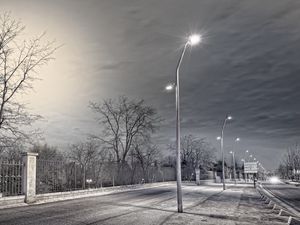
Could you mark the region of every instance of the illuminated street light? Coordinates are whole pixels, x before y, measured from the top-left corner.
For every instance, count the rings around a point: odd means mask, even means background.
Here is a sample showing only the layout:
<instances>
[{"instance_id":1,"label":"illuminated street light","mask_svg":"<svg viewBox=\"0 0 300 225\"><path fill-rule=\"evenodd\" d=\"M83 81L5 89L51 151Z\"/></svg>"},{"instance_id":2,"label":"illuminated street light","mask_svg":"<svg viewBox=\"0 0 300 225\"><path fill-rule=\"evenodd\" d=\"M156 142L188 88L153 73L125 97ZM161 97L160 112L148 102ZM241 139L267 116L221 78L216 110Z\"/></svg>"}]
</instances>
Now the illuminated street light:
<instances>
[{"instance_id":1,"label":"illuminated street light","mask_svg":"<svg viewBox=\"0 0 300 225\"><path fill-rule=\"evenodd\" d=\"M228 114L224 120L222 128L220 142L221 140L221 145L222 161L222 176L223 186L223 190L225 190L226 189L225 184L225 176L224 155L224 130L227 120L231 120L232 118L233 117L229 115Z\"/></svg>"},{"instance_id":2,"label":"illuminated street light","mask_svg":"<svg viewBox=\"0 0 300 225\"><path fill-rule=\"evenodd\" d=\"M236 185L236 176L235 161L235 155L234 151L230 151L230 154L232 154L233 165L233 169L234 181Z\"/></svg>"},{"instance_id":3,"label":"illuminated street light","mask_svg":"<svg viewBox=\"0 0 300 225\"><path fill-rule=\"evenodd\" d=\"M236 174L235 161L235 157L234 153L235 155L234 151L229 152L232 154L233 160L233 171L234 181L236 185ZM238 136L235 140L235 143L237 143L241 140L240 139Z\"/></svg>"},{"instance_id":4,"label":"illuminated street light","mask_svg":"<svg viewBox=\"0 0 300 225\"><path fill-rule=\"evenodd\" d=\"M201 35L196 34L192 34L194 35L189 36L188 41L188 43L192 46L200 43L202 39Z\"/></svg>"},{"instance_id":5,"label":"illuminated street light","mask_svg":"<svg viewBox=\"0 0 300 225\"><path fill-rule=\"evenodd\" d=\"M177 200L178 212L181 213L183 212L182 196L181 177L181 163L180 142L180 81L179 77L180 67L186 50L188 45L193 46L201 42L202 39L200 35L196 34L192 34L194 35L189 36L185 44L176 67L176 80L175 85L168 85L166 86L166 90L170 91L171 90L175 87L176 104L176 156L177 186Z\"/></svg>"},{"instance_id":6,"label":"illuminated street light","mask_svg":"<svg viewBox=\"0 0 300 225\"><path fill-rule=\"evenodd\" d=\"M174 89L174 84L168 84L165 88L165 90L170 91Z\"/></svg>"}]
</instances>

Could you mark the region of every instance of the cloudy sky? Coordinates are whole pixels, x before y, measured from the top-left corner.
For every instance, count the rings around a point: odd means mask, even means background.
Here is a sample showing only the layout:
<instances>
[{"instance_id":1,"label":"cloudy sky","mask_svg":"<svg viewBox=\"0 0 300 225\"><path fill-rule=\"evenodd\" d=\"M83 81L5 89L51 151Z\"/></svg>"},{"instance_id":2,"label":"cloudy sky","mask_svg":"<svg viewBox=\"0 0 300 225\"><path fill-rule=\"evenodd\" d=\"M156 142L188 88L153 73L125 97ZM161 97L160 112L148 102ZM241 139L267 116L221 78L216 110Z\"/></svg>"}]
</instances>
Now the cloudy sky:
<instances>
[{"instance_id":1,"label":"cloudy sky","mask_svg":"<svg viewBox=\"0 0 300 225\"><path fill-rule=\"evenodd\" d=\"M70 143L84 138L85 134L100 131L94 122L94 116L87 107L89 101L100 101L105 98L113 98L123 94L137 99L143 98L158 111L165 120L161 129L156 136L157 140L163 146L175 138L175 110L174 93L167 93L163 90L166 83L173 82L176 64L186 38L190 33L199 32L203 35L203 42L198 46L188 50L182 66L181 81L182 132L204 137L220 148L214 137L219 136L224 116L229 113L235 118L227 126L225 132L225 143L227 153L233 148L233 140L238 135L242 140L235 150L241 158L247 148L269 169L277 167L285 148L299 140L300 126L300 25L300 0L250 0L246 1L234 0L56 0L49 1L32 0L0 0L1 12L10 11L13 17L21 20L26 27L24 38L40 34L47 30L47 38L65 45L55 53L56 60L39 70L39 74L42 79L34 84L35 90L22 98L27 103L30 110L43 116L45 120L38 124L44 131L46 142L64 148Z\"/></svg>"}]
</instances>

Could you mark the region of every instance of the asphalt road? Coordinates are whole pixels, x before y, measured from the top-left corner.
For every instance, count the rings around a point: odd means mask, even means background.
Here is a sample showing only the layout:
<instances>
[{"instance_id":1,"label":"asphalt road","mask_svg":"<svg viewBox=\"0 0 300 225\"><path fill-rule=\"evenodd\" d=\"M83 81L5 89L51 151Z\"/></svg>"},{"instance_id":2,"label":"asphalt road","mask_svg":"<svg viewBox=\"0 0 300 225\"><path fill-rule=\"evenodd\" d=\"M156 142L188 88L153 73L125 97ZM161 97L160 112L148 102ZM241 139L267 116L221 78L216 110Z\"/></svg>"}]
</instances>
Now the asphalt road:
<instances>
[{"instance_id":1,"label":"asphalt road","mask_svg":"<svg viewBox=\"0 0 300 225\"><path fill-rule=\"evenodd\" d=\"M168 185L166 186L118 193L101 196L78 199L59 202L0 210L0 224L11 225L34 225L47 225L70 224L74 225L111 224L162 224L168 220L177 211L176 200L176 192L175 185ZM191 204L197 204L202 201L213 195L221 192L221 187L206 188L206 191L195 191L195 186L184 186L184 199L190 199L189 203L185 203L185 208L191 207Z\"/></svg>"},{"instance_id":2,"label":"asphalt road","mask_svg":"<svg viewBox=\"0 0 300 225\"><path fill-rule=\"evenodd\" d=\"M233 185L227 185L227 189L224 192L221 184L202 185L198 186L191 184L183 184L184 213L177 213L176 190L175 184L170 184L163 186L129 191L93 197L35 205L0 210L0 225L96 225L101 224L116 225L196 225L201 224L212 225L233 225L237 224L250 225L280 225L287 223L276 215L272 215L269 209L260 201L260 197L252 185L243 184Z\"/></svg>"},{"instance_id":3,"label":"asphalt road","mask_svg":"<svg viewBox=\"0 0 300 225\"><path fill-rule=\"evenodd\" d=\"M297 187L294 185L282 183L278 184L265 183L262 185L266 188L265 189L269 191L274 195L287 204L291 206L295 209L300 212L300 187Z\"/></svg>"}]
</instances>

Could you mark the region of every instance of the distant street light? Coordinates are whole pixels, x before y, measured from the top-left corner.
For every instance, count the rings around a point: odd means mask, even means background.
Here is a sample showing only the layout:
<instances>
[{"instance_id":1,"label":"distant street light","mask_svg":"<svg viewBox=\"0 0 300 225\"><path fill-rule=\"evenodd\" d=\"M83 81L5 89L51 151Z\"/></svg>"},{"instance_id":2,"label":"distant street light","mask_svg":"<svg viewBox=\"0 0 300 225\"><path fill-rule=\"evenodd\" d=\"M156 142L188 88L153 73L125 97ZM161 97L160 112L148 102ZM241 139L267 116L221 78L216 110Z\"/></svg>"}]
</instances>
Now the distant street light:
<instances>
[{"instance_id":1,"label":"distant street light","mask_svg":"<svg viewBox=\"0 0 300 225\"><path fill-rule=\"evenodd\" d=\"M224 131L226 124L227 120L231 120L232 118L233 117L229 115L228 114L224 120L221 133L220 142L221 140L221 144L222 160L222 176L223 186L223 190L225 190L226 189L225 184L225 173L224 158Z\"/></svg>"},{"instance_id":2,"label":"distant street light","mask_svg":"<svg viewBox=\"0 0 300 225\"><path fill-rule=\"evenodd\" d=\"M247 162L248 155L247 155L249 152L249 150L246 150L245 153L244 158L245 156L245 162Z\"/></svg>"},{"instance_id":3,"label":"distant street light","mask_svg":"<svg viewBox=\"0 0 300 225\"><path fill-rule=\"evenodd\" d=\"M183 212L182 196L181 177L181 160L180 155L181 157L180 150L180 91L179 93L180 87L180 81L179 77L180 67L186 50L188 46L192 46L197 44L201 42L202 39L200 35L196 34L192 34L194 35L189 36L185 44L178 62L177 64L176 73L176 81L175 85L170 85L166 86L166 90L171 90L175 87L176 103L176 154L177 152L176 159L177 183L177 200L178 212L181 213Z\"/></svg>"},{"instance_id":4,"label":"distant street light","mask_svg":"<svg viewBox=\"0 0 300 225\"><path fill-rule=\"evenodd\" d=\"M236 185L236 174L235 159L235 152L233 151L229 152L232 154L233 160L233 167L234 181ZM237 143L241 140L240 139L238 136L235 140L235 143Z\"/></svg>"},{"instance_id":5,"label":"distant street light","mask_svg":"<svg viewBox=\"0 0 300 225\"><path fill-rule=\"evenodd\" d=\"M235 160L235 152L234 151L230 151L230 154L232 154L233 165L233 169L234 181L236 185L236 175Z\"/></svg>"}]
</instances>

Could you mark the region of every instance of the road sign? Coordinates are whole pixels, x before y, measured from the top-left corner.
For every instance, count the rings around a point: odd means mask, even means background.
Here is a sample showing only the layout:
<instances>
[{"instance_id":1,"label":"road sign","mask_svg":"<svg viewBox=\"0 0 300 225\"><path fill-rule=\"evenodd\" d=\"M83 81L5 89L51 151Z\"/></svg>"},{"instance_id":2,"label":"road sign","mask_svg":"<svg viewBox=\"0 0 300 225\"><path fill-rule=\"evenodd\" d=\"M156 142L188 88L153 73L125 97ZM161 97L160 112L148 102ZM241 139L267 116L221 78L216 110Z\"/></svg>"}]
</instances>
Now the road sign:
<instances>
[{"instance_id":1,"label":"road sign","mask_svg":"<svg viewBox=\"0 0 300 225\"><path fill-rule=\"evenodd\" d=\"M258 171L257 162L245 162L244 165L244 173L257 173Z\"/></svg>"}]
</instances>

